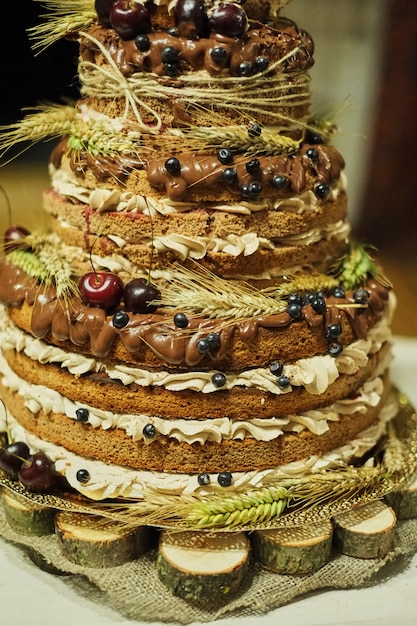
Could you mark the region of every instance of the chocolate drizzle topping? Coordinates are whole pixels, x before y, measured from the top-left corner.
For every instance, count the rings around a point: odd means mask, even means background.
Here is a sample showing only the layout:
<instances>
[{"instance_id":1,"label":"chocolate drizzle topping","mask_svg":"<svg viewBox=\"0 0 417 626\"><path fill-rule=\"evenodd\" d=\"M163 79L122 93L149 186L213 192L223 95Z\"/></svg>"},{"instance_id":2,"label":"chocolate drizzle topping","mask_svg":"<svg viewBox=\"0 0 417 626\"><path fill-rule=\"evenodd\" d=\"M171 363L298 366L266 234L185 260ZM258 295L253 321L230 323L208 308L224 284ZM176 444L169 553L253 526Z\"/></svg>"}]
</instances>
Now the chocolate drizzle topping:
<instances>
[{"instance_id":1,"label":"chocolate drizzle topping","mask_svg":"<svg viewBox=\"0 0 417 626\"><path fill-rule=\"evenodd\" d=\"M184 330L178 329L173 320L173 315L151 314L131 314L129 323L121 329L114 328L111 316L100 309L87 307L76 296L68 300L57 299L55 289L42 287L21 270L3 259L0 265L0 301L10 307L19 307L25 302L32 307L31 318L31 333L39 339L51 339L55 342L69 342L78 347L89 347L96 357L103 358L110 354L115 341L119 339L128 352L136 353L146 344L161 361L172 366L183 367L193 367L208 357L202 355L197 346L198 341L211 332L218 332L220 344L217 350L209 358L211 367L220 362L230 348L236 333L243 342L250 343L261 329L278 329L288 327L292 324L306 324L313 329L322 329L324 337L329 324L341 323L343 313L347 316L355 335L359 338L365 338L369 329L384 311L388 297L388 289L376 280L371 278L366 286L369 293L368 306L362 307L343 306L355 303L352 294L346 294L346 298L326 297L326 314L317 314L310 304L303 306L300 320L295 322L287 312L271 315L261 315L252 319L229 321L226 325L221 320L201 318L190 318L188 327Z\"/></svg>"}]
</instances>

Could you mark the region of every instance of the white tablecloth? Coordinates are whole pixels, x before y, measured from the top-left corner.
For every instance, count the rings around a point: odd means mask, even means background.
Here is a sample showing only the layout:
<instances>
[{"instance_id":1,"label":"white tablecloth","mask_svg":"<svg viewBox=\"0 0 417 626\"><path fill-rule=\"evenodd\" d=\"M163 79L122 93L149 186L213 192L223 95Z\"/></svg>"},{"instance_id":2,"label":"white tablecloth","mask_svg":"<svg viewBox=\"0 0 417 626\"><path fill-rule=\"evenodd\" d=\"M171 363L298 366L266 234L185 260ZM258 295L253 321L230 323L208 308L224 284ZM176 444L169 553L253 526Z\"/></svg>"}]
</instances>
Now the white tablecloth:
<instances>
[{"instance_id":1,"label":"white tablecloth","mask_svg":"<svg viewBox=\"0 0 417 626\"><path fill-rule=\"evenodd\" d=\"M138 622L126 620L106 605L105 601L92 600L94 589L79 583L78 579L50 575L36 568L19 549L0 539L0 623L5 626L138 626ZM350 625L383 626L413 626L417 625L417 554L409 561L396 561L383 575L377 585L365 589L321 592L281 608L261 618L244 618L228 619L217 622L217 626L276 626L284 624L291 626L346 626ZM417 339L396 337L394 347L394 361L392 365L392 378L396 385L406 393L417 408Z\"/></svg>"}]
</instances>

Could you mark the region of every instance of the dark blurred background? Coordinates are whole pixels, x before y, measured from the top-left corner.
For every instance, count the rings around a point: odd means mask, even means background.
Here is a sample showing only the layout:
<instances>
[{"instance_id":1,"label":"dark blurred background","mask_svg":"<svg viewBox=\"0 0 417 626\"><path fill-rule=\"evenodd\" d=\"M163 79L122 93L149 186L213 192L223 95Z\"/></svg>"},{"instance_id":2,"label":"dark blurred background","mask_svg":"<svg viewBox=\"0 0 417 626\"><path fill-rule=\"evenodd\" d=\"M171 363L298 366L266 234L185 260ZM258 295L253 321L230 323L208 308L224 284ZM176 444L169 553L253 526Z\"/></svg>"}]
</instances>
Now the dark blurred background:
<instances>
[{"instance_id":1,"label":"dark blurred background","mask_svg":"<svg viewBox=\"0 0 417 626\"><path fill-rule=\"evenodd\" d=\"M40 16L46 13L45 6L35 0L1 0L0 33L0 125L15 122L21 115L20 110L24 107L31 107L42 101L48 100L56 102L63 98L75 98L78 92L76 77L77 57L78 44L65 40L61 40L42 53L35 56L31 49L26 30L41 21Z\"/></svg>"}]
</instances>

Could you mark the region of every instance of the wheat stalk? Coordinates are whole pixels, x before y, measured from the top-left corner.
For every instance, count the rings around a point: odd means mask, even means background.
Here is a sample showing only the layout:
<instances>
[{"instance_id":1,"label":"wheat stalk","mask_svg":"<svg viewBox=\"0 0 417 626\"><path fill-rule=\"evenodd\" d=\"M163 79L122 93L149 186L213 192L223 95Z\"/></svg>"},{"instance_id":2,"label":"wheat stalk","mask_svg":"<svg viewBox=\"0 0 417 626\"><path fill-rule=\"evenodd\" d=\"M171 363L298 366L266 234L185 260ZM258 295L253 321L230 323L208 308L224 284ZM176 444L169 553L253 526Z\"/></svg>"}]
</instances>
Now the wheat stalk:
<instances>
[{"instance_id":1,"label":"wheat stalk","mask_svg":"<svg viewBox=\"0 0 417 626\"><path fill-rule=\"evenodd\" d=\"M72 35L77 32L88 27L93 23L97 21L97 15L94 6L94 0L35 0L45 5L49 12L41 16L47 20L41 24L36 25L28 29L29 36L33 41L32 47L38 54L42 52L54 43L65 36Z\"/></svg>"},{"instance_id":2,"label":"wheat stalk","mask_svg":"<svg viewBox=\"0 0 417 626\"><path fill-rule=\"evenodd\" d=\"M380 269L375 262L366 249L368 246L352 241L349 252L336 263L332 269L332 272L339 281L341 285L347 289L354 289L355 287L363 285L370 276L378 279L383 284L390 288L391 284L386 277L382 274Z\"/></svg>"}]
</instances>

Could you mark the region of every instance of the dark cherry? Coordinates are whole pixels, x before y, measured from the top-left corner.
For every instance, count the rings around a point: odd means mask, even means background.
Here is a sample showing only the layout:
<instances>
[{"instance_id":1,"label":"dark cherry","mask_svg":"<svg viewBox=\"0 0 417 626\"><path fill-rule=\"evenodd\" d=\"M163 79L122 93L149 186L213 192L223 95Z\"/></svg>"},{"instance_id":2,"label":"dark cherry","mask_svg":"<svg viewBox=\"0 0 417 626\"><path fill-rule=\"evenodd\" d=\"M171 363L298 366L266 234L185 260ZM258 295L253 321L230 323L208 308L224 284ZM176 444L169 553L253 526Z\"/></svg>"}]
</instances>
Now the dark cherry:
<instances>
[{"instance_id":1,"label":"dark cherry","mask_svg":"<svg viewBox=\"0 0 417 626\"><path fill-rule=\"evenodd\" d=\"M111 27L110 18L110 12L115 1L116 0L95 0L95 10L97 14L99 24L106 27Z\"/></svg>"},{"instance_id":2,"label":"dark cherry","mask_svg":"<svg viewBox=\"0 0 417 626\"><path fill-rule=\"evenodd\" d=\"M55 472L53 463L44 453L40 451L29 457L21 466L18 476L21 483L28 489L35 492L44 492L54 487L57 481L57 475Z\"/></svg>"},{"instance_id":3,"label":"dark cherry","mask_svg":"<svg viewBox=\"0 0 417 626\"><path fill-rule=\"evenodd\" d=\"M110 19L111 25L123 40L133 39L139 34L147 33L151 31L151 15L146 5L138 3L134 0L116 0L113 5L110 12Z\"/></svg>"},{"instance_id":4,"label":"dark cherry","mask_svg":"<svg viewBox=\"0 0 417 626\"><path fill-rule=\"evenodd\" d=\"M222 372L218 372L214 374L213 373L212 380L211 378L213 384L216 388L220 388L224 386L226 384L227 380L225 374L221 373Z\"/></svg>"},{"instance_id":5,"label":"dark cherry","mask_svg":"<svg viewBox=\"0 0 417 626\"><path fill-rule=\"evenodd\" d=\"M203 472L199 474L197 478L198 483L200 486L204 486L210 484L210 477L208 473L204 472Z\"/></svg>"},{"instance_id":6,"label":"dark cherry","mask_svg":"<svg viewBox=\"0 0 417 626\"><path fill-rule=\"evenodd\" d=\"M19 471L24 461L29 458L30 454L29 448L25 442L13 442L5 448L0 450L0 468L11 478L15 480L17 479Z\"/></svg>"},{"instance_id":7,"label":"dark cherry","mask_svg":"<svg viewBox=\"0 0 417 626\"><path fill-rule=\"evenodd\" d=\"M173 319L174 323L177 327L182 329L187 327L189 323L189 321L187 317L184 313L180 312L175 314Z\"/></svg>"},{"instance_id":8,"label":"dark cherry","mask_svg":"<svg viewBox=\"0 0 417 626\"><path fill-rule=\"evenodd\" d=\"M154 284L148 283L146 279L142 278L136 278L127 283L124 289L123 296L126 310L136 314L154 313L158 308L158 304L152 304L150 303L161 299L161 292Z\"/></svg>"},{"instance_id":9,"label":"dark cherry","mask_svg":"<svg viewBox=\"0 0 417 626\"><path fill-rule=\"evenodd\" d=\"M232 476L231 472L229 472L225 471L218 474L218 481L219 485L223 487L227 487L231 485L232 483Z\"/></svg>"},{"instance_id":10,"label":"dark cherry","mask_svg":"<svg viewBox=\"0 0 417 626\"><path fill-rule=\"evenodd\" d=\"M247 17L245 12L238 4L232 3L220 4L218 6L214 7L210 15L209 21L211 29L217 33L230 37L241 37L246 32L248 25Z\"/></svg>"},{"instance_id":11,"label":"dark cherry","mask_svg":"<svg viewBox=\"0 0 417 626\"><path fill-rule=\"evenodd\" d=\"M82 301L88 306L93 307L99 307L107 312L117 307L121 300L123 293L123 283L119 276L111 272L89 272L80 278L78 285Z\"/></svg>"},{"instance_id":12,"label":"dark cherry","mask_svg":"<svg viewBox=\"0 0 417 626\"><path fill-rule=\"evenodd\" d=\"M84 484L88 483L89 482L91 477L90 474L87 469L81 469L76 472L76 478L79 483Z\"/></svg>"},{"instance_id":13,"label":"dark cherry","mask_svg":"<svg viewBox=\"0 0 417 626\"><path fill-rule=\"evenodd\" d=\"M179 35L189 39L196 39L207 36L209 31L209 23L204 0L178 0L174 9L174 18L177 29Z\"/></svg>"},{"instance_id":14,"label":"dark cherry","mask_svg":"<svg viewBox=\"0 0 417 626\"><path fill-rule=\"evenodd\" d=\"M19 247L19 244L21 244L23 239L27 237L30 233L25 227L18 225L13 225L8 228L5 232L4 237L4 241L5 251L9 252Z\"/></svg>"}]
</instances>

